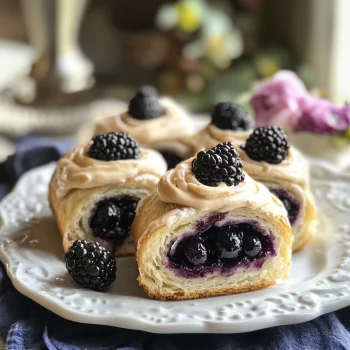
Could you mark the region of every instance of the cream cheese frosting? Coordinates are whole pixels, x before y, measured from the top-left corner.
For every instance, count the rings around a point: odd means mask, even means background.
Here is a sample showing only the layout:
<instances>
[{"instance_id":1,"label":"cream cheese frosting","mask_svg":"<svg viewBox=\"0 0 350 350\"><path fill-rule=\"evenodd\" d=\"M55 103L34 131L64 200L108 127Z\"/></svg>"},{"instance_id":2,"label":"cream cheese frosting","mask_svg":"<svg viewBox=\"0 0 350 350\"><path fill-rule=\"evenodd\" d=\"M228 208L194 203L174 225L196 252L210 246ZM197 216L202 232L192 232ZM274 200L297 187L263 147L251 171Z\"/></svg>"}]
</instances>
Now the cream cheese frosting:
<instances>
[{"instance_id":1,"label":"cream cheese frosting","mask_svg":"<svg viewBox=\"0 0 350 350\"><path fill-rule=\"evenodd\" d=\"M224 142L231 142L236 148L245 143L246 140L252 132L252 130L245 131L241 131L223 130L210 123L199 133L187 139L187 144L193 148L193 154L203 149L206 149L214 147L218 144Z\"/></svg>"},{"instance_id":2,"label":"cream cheese frosting","mask_svg":"<svg viewBox=\"0 0 350 350\"><path fill-rule=\"evenodd\" d=\"M160 103L164 108L165 114L158 118L143 120L135 119L126 112L113 116L101 119L97 121L93 132L93 136L104 134L110 132L126 132L138 141L142 145L150 146L153 144L185 137L193 133L191 120L182 108L169 98L161 98Z\"/></svg>"},{"instance_id":3,"label":"cream cheese frosting","mask_svg":"<svg viewBox=\"0 0 350 350\"><path fill-rule=\"evenodd\" d=\"M285 160L278 164L272 164L262 161L256 161L250 158L245 151L240 148L237 148L243 163L244 170L257 181L280 182L288 182L298 184L302 186L308 186L308 177L309 167L307 161L298 150L293 147L290 147L288 154Z\"/></svg>"},{"instance_id":4,"label":"cream cheese frosting","mask_svg":"<svg viewBox=\"0 0 350 350\"><path fill-rule=\"evenodd\" d=\"M152 189L156 186L161 176L166 172L167 166L162 156L156 151L140 148L140 159L133 159L113 161L103 161L90 158L87 153L92 141L87 144L79 146L73 149L62 157L59 161L57 167L57 172L56 194L59 199L65 196L72 190L77 189L85 189L122 183L138 185L143 187Z\"/></svg>"},{"instance_id":5,"label":"cream cheese frosting","mask_svg":"<svg viewBox=\"0 0 350 350\"><path fill-rule=\"evenodd\" d=\"M216 187L212 187L204 185L197 180L191 169L192 162L194 158L191 158L179 164L175 169L170 171L162 177L157 187L157 192L160 200L164 202L192 208L203 211L207 211L211 210L221 212L225 212L240 208L249 208L253 210L258 207L261 207L270 202L271 198L281 206L280 202L273 196L265 186L255 181L247 174L245 174L245 180L236 186L228 186L223 183Z\"/></svg>"},{"instance_id":6,"label":"cream cheese frosting","mask_svg":"<svg viewBox=\"0 0 350 350\"><path fill-rule=\"evenodd\" d=\"M158 197L162 202L179 206L167 212L150 223L143 233L138 239L138 247L140 247L143 241L148 237L149 233L160 227L166 226L169 230L176 222L183 220L200 212L206 213L215 212L227 212L246 208L253 212L259 208L271 210L271 203L274 209L274 215L280 215L285 216L286 223L288 222L286 209L280 201L270 192L266 186L252 179L249 175L245 173L245 180L236 186L228 186L223 183L216 187L207 186L199 182L191 170L194 157L179 164L176 168L169 171L162 177L158 184L156 191L152 196ZM139 216L145 210L146 200L140 200L137 210ZM146 203L152 206L152 201Z\"/></svg>"}]
</instances>

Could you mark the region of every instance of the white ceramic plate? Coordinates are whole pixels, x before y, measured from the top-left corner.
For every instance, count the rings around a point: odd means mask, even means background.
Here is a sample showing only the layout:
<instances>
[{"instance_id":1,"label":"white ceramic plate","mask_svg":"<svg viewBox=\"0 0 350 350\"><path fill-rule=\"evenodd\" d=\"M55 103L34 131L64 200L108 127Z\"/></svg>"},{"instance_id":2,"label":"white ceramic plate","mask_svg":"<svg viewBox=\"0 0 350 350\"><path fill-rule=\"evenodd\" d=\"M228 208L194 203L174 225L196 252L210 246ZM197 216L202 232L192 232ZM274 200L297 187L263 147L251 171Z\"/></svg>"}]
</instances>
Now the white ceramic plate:
<instances>
[{"instance_id":1,"label":"white ceramic plate","mask_svg":"<svg viewBox=\"0 0 350 350\"><path fill-rule=\"evenodd\" d=\"M6 264L8 273L15 287L22 293L52 311L65 318L79 322L108 325L159 333L234 333L251 331L274 326L308 321L322 314L350 305L350 176L335 172L326 164L312 162L312 186L321 214L321 223L317 239L301 252L294 255L290 281L263 290L235 295L188 301L164 302L148 299L136 282L137 270L135 261L131 258L119 259L117 281L107 294L82 289L73 283L66 271L63 261L63 251L61 245L61 240L47 202L47 186L55 164L42 167L28 173L22 178L12 193L4 199L0 206L0 213L3 223L0 234L0 258Z\"/></svg>"}]
</instances>

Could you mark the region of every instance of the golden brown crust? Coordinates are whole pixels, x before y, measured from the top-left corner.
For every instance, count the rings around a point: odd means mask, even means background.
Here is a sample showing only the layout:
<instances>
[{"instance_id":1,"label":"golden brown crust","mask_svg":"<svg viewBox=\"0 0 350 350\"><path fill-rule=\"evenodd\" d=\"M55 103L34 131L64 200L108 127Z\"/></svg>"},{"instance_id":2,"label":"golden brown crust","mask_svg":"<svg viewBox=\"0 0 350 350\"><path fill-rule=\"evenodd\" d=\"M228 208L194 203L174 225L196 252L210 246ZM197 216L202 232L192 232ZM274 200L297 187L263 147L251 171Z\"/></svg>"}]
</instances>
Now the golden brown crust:
<instances>
[{"instance_id":1,"label":"golden brown crust","mask_svg":"<svg viewBox=\"0 0 350 350\"><path fill-rule=\"evenodd\" d=\"M235 294L253 291L269 287L270 286L275 285L275 280L271 279L272 280L263 280L258 283L254 285L237 288L226 288L218 290L212 291L208 290L208 291L199 292L195 293L195 292L188 294L181 293L171 294L165 294L155 293L147 287L147 285L142 282L139 277L139 284L143 287L146 294L150 297L154 299L166 301L173 300L183 300L204 298Z\"/></svg>"},{"instance_id":2,"label":"golden brown crust","mask_svg":"<svg viewBox=\"0 0 350 350\"><path fill-rule=\"evenodd\" d=\"M56 218L57 226L59 231L63 238L64 234L62 228L62 226L58 220L58 214L59 202L55 194L55 187L54 183L56 182L57 170L56 170L51 179L49 184L48 197L49 204L55 218ZM65 249L64 249L65 251L67 250Z\"/></svg>"},{"instance_id":3,"label":"golden brown crust","mask_svg":"<svg viewBox=\"0 0 350 350\"><path fill-rule=\"evenodd\" d=\"M307 245L313 241L314 236L312 235L308 235L307 239L306 239L301 243L303 244L300 244L294 248L293 249L293 254L296 253L297 253L304 249Z\"/></svg>"},{"instance_id":4,"label":"golden brown crust","mask_svg":"<svg viewBox=\"0 0 350 350\"><path fill-rule=\"evenodd\" d=\"M173 210L182 208L184 207L175 204L171 204L165 203L159 200L156 192L155 192L141 201L137 209L137 214L134 220L133 224L131 228L131 234L136 248L138 244L141 244L141 241L139 242L141 236L150 223L163 215Z\"/></svg>"},{"instance_id":5,"label":"golden brown crust","mask_svg":"<svg viewBox=\"0 0 350 350\"><path fill-rule=\"evenodd\" d=\"M305 192L307 196L306 201L305 215L304 222L304 228L302 234L303 239L299 240L298 244L293 244L293 253L301 251L302 249L312 241L316 232L318 220L316 208L311 194L309 189L306 189Z\"/></svg>"},{"instance_id":6,"label":"golden brown crust","mask_svg":"<svg viewBox=\"0 0 350 350\"><path fill-rule=\"evenodd\" d=\"M297 199L300 203L304 203L299 214L299 217L293 227L292 227L294 239L292 248L294 253L295 252L299 251L305 247L308 243L312 241L316 232L318 220L316 208L312 194L309 185L308 173L306 171L305 176L305 180L303 184L294 184L286 181L274 182L270 181L266 178L256 178L255 180L264 184L269 188L275 186L285 189L287 191Z\"/></svg>"}]
</instances>

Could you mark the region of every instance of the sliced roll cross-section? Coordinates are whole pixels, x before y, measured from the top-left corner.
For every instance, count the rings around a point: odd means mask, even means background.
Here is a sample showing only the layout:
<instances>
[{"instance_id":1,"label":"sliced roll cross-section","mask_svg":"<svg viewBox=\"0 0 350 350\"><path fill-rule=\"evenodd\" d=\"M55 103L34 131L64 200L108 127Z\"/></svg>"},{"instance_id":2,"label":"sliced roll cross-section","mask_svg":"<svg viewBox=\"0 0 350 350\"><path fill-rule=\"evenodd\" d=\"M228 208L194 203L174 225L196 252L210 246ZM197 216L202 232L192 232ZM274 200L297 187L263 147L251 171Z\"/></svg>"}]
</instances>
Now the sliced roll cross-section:
<instances>
[{"instance_id":1,"label":"sliced roll cross-section","mask_svg":"<svg viewBox=\"0 0 350 350\"><path fill-rule=\"evenodd\" d=\"M309 168L307 160L294 147L290 146L286 135L281 128L273 126L258 127L251 134L243 145L238 148L245 170L251 177L267 186L274 195L279 198L287 210L290 223L292 227L294 237L293 246L293 251L297 251L303 248L306 244L312 240L315 234L318 221L314 202L309 183Z\"/></svg>"},{"instance_id":2,"label":"sliced roll cross-section","mask_svg":"<svg viewBox=\"0 0 350 350\"><path fill-rule=\"evenodd\" d=\"M153 191L161 176L166 170L166 164L160 154L155 151L140 148L135 140L125 133L110 133L98 136L86 144L74 148L60 159L50 184L49 193L49 199L51 207L57 219L58 226L63 238L63 245L66 252L75 240L84 240L97 241L117 256L134 254L134 247L129 233L139 200L147 196Z\"/></svg>"},{"instance_id":3,"label":"sliced roll cross-section","mask_svg":"<svg viewBox=\"0 0 350 350\"><path fill-rule=\"evenodd\" d=\"M132 233L137 249L137 260L139 271L139 281L148 295L156 299L167 300L189 299L236 293L255 290L272 285L279 279L287 279L290 273L292 233L285 209L280 201L264 186L256 182L242 170L242 164L236 150L228 143L223 143L207 151L200 152L197 156L181 163L173 170L163 176L153 194L140 202L132 228Z\"/></svg>"}]
</instances>

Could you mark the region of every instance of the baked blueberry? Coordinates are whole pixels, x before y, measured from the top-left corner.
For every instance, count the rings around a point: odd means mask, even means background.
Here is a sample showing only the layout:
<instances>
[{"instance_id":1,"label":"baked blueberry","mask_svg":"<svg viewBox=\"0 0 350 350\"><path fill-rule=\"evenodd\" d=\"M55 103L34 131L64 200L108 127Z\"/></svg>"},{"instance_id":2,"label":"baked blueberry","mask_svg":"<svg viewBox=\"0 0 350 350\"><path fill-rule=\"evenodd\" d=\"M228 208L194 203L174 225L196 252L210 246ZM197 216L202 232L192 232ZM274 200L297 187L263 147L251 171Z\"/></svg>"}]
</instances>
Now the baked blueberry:
<instances>
[{"instance_id":1,"label":"baked blueberry","mask_svg":"<svg viewBox=\"0 0 350 350\"><path fill-rule=\"evenodd\" d=\"M86 288L98 291L102 291L115 281L116 275L116 262L114 256L97 242L91 242L84 240L76 240L64 256L64 258L68 272L72 277L76 283Z\"/></svg>"},{"instance_id":2,"label":"baked blueberry","mask_svg":"<svg viewBox=\"0 0 350 350\"><path fill-rule=\"evenodd\" d=\"M251 258L255 257L261 252L262 248L262 244L259 238L255 236L247 236L245 237L244 238L244 244L243 246L244 252L247 256Z\"/></svg>"},{"instance_id":3,"label":"baked blueberry","mask_svg":"<svg viewBox=\"0 0 350 350\"><path fill-rule=\"evenodd\" d=\"M227 226L222 229L218 230L216 235L217 241L217 250L219 258L230 259L237 258L242 249L243 244L242 237L243 239L243 234L237 227L233 226Z\"/></svg>"},{"instance_id":4,"label":"baked blueberry","mask_svg":"<svg viewBox=\"0 0 350 350\"><path fill-rule=\"evenodd\" d=\"M224 226L216 226L215 222L222 220L222 216L218 215L207 219L203 222L199 222L196 226L195 236L185 237L179 242L174 251L171 247L168 253L169 262L168 266L175 269L183 276L190 278L198 277L219 269L224 272L234 267L252 263L254 261L269 255L273 256L275 252L272 241L268 235L263 235L256 223L252 222L231 223Z\"/></svg>"},{"instance_id":5,"label":"baked blueberry","mask_svg":"<svg viewBox=\"0 0 350 350\"><path fill-rule=\"evenodd\" d=\"M194 266L198 266L202 265L206 262L207 258L207 252L206 248L202 239L198 237L194 237L196 238L190 238L186 240L183 244L183 248L182 246L184 257L186 258L187 262Z\"/></svg>"},{"instance_id":6,"label":"baked blueberry","mask_svg":"<svg viewBox=\"0 0 350 350\"><path fill-rule=\"evenodd\" d=\"M175 268L182 276L186 276L190 278L201 276L209 271L213 269L228 269L253 262L254 260L262 258L266 256L275 254L274 248L269 236L264 236L254 223L240 223L217 227L214 222L222 220L219 215L215 217L208 218L206 222L197 224L196 236L189 238L185 238L178 243L174 252L171 248L168 254L170 267Z\"/></svg>"}]
</instances>

